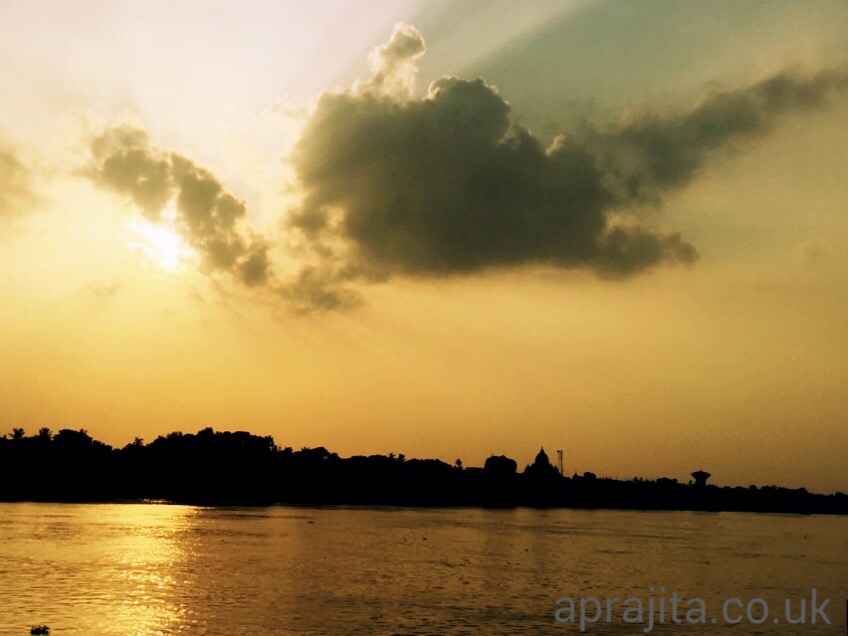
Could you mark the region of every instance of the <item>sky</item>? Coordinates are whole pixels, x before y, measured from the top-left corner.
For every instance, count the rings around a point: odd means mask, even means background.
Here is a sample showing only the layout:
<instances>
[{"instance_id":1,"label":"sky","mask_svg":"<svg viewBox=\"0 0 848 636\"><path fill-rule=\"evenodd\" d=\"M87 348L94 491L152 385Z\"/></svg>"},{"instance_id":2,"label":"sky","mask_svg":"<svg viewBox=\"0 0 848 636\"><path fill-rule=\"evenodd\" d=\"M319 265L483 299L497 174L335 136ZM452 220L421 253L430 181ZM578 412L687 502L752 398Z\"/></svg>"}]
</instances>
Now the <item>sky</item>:
<instances>
[{"instance_id":1,"label":"sky","mask_svg":"<svg viewBox=\"0 0 848 636\"><path fill-rule=\"evenodd\" d=\"M338 2L45 1L0 4L0 338L0 431L79 428L112 445L210 426L273 436L282 447L324 446L344 456L391 452L480 466L491 453L529 464L539 448L564 451L565 473L591 471L603 476L689 479L692 470L708 470L719 485L774 484L828 492L848 489L848 331L848 5L843 1L624 2L601 0Z\"/></svg>"}]
</instances>

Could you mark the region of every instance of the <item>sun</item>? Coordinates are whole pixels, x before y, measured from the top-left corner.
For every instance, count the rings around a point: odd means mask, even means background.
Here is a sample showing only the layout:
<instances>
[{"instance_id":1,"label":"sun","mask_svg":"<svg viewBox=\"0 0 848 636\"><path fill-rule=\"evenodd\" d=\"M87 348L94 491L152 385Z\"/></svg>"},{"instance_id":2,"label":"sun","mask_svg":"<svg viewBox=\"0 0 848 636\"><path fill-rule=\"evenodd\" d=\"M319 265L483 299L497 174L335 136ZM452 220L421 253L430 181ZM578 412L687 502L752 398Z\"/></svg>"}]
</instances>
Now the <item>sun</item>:
<instances>
[{"instance_id":1,"label":"sun","mask_svg":"<svg viewBox=\"0 0 848 636\"><path fill-rule=\"evenodd\" d=\"M169 272L175 272L180 270L187 259L192 256L193 252L178 233L165 224L153 223L141 217L135 217L129 221L129 228L140 239L129 244L131 248L141 254L149 262L160 268Z\"/></svg>"}]
</instances>

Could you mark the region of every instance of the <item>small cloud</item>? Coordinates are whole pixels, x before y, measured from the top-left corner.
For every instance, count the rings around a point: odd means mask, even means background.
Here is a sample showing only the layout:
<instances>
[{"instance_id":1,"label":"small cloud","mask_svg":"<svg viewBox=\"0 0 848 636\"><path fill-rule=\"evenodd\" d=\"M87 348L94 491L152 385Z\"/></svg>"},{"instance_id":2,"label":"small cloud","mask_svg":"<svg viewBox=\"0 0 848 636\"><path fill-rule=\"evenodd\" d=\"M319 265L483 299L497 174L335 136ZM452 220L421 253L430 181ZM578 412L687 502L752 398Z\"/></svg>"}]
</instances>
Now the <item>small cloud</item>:
<instances>
[{"instance_id":1,"label":"small cloud","mask_svg":"<svg viewBox=\"0 0 848 636\"><path fill-rule=\"evenodd\" d=\"M191 160L175 152L165 152L152 147L145 132L129 126L119 126L107 130L91 142L92 164L86 175L98 185L115 191L133 201L147 220L154 224L168 221L189 246L200 255L203 268L209 272L225 272L244 285L251 287L266 284L270 275L266 243L246 228L246 204L229 192L211 172L198 166Z\"/></svg>"},{"instance_id":2,"label":"small cloud","mask_svg":"<svg viewBox=\"0 0 848 636\"><path fill-rule=\"evenodd\" d=\"M816 266L824 264L832 260L834 253L834 246L829 242L819 238L812 238L803 242L796 247L793 255L796 262L805 266Z\"/></svg>"},{"instance_id":3,"label":"small cloud","mask_svg":"<svg viewBox=\"0 0 848 636\"><path fill-rule=\"evenodd\" d=\"M427 50L423 37L414 26L404 23L398 23L388 42L374 49L368 57L372 72L372 79L358 85L361 90L373 90L379 93L401 97L412 95L415 87L415 81L418 69L417 63Z\"/></svg>"},{"instance_id":4,"label":"small cloud","mask_svg":"<svg viewBox=\"0 0 848 636\"><path fill-rule=\"evenodd\" d=\"M97 298L108 299L113 297L121 290L121 285L117 281L108 284L100 283L93 283L86 289Z\"/></svg>"},{"instance_id":5,"label":"small cloud","mask_svg":"<svg viewBox=\"0 0 848 636\"><path fill-rule=\"evenodd\" d=\"M304 267L294 279L289 281L282 286L281 291L282 296L290 303L295 313L304 314L316 311L327 311L343 309L350 309L361 305L363 301L359 294L345 287L342 283L351 278L326 266L319 267Z\"/></svg>"},{"instance_id":6,"label":"small cloud","mask_svg":"<svg viewBox=\"0 0 848 636\"><path fill-rule=\"evenodd\" d=\"M15 150L10 147L0 144L0 222L5 218L21 216L25 211L36 199L32 189L32 180L31 171Z\"/></svg>"}]
</instances>

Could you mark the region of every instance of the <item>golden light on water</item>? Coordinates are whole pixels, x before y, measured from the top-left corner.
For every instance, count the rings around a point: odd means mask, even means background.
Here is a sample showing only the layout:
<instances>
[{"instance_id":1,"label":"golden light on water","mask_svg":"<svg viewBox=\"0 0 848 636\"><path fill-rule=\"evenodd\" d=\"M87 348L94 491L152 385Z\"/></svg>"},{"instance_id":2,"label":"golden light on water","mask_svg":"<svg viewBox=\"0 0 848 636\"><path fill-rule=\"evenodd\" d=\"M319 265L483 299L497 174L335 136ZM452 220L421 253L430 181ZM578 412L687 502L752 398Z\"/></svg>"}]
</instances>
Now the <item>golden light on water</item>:
<instances>
[{"instance_id":1,"label":"golden light on water","mask_svg":"<svg viewBox=\"0 0 848 636\"><path fill-rule=\"evenodd\" d=\"M120 626L129 633L141 626L150 631L168 626L176 630L185 619L186 610L182 601L194 581L185 579L187 551L191 545L191 530L198 514L196 509L180 506L126 506L119 509L119 516L125 528L124 536L111 544L110 556L117 565L113 585L121 590L119 608L113 615L111 627Z\"/></svg>"}]
</instances>

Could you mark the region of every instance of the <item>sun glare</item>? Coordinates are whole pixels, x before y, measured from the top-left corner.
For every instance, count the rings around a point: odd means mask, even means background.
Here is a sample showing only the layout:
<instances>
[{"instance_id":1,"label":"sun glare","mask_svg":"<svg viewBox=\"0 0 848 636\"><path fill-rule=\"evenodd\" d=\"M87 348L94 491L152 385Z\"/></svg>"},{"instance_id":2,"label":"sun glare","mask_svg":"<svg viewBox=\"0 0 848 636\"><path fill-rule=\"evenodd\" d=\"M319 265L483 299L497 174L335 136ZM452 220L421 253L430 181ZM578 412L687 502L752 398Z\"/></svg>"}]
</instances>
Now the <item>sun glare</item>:
<instances>
[{"instance_id":1,"label":"sun glare","mask_svg":"<svg viewBox=\"0 0 848 636\"><path fill-rule=\"evenodd\" d=\"M130 221L129 227L141 240L131 242L130 247L142 255L145 259L160 268L171 272L178 271L186 260L193 252L176 232L164 225L152 223L142 218L135 218Z\"/></svg>"}]
</instances>

